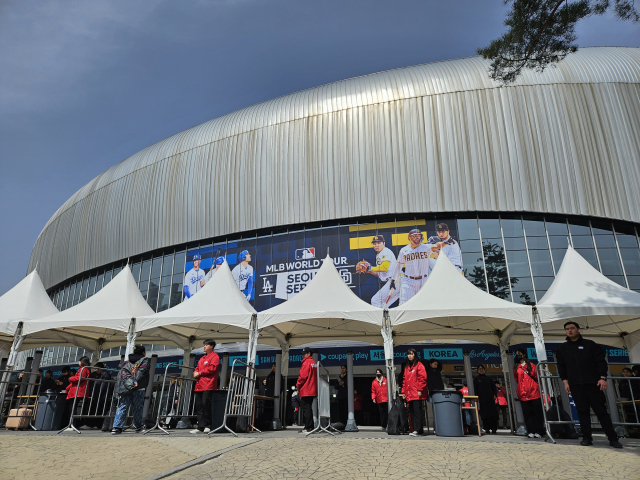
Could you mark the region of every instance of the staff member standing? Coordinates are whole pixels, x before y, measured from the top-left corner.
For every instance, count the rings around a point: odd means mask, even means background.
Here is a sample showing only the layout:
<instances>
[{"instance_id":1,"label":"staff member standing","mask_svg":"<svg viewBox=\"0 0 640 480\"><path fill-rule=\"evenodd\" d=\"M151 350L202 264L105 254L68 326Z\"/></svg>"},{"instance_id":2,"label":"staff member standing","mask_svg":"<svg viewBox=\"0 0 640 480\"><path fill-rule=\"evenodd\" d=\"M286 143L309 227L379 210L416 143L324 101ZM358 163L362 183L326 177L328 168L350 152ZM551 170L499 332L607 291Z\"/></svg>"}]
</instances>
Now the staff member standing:
<instances>
[{"instance_id":1,"label":"staff member standing","mask_svg":"<svg viewBox=\"0 0 640 480\"><path fill-rule=\"evenodd\" d=\"M423 364L419 360L417 352L413 347L407 350L407 361L404 372L402 391L408 404L410 414L413 426L413 430L409 435L414 436L423 435L424 431L423 428L421 402L428 398L427 378L427 374Z\"/></svg>"},{"instance_id":2,"label":"staff member standing","mask_svg":"<svg viewBox=\"0 0 640 480\"><path fill-rule=\"evenodd\" d=\"M515 359L517 363L513 368L513 372L517 385L516 393L519 399L528 433L529 438L540 438L545 435L543 407L539 390L538 375L536 366L529 361L525 349L517 348Z\"/></svg>"},{"instance_id":3,"label":"staff member standing","mask_svg":"<svg viewBox=\"0 0 640 480\"><path fill-rule=\"evenodd\" d=\"M215 340L209 339L203 342L204 350L205 355L199 360L196 368L193 373L193 378L196 379L195 390L195 408L197 416L198 428L189 432L193 434L202 433L209 433L211 426L212 419L211 414L211 403L212 391L217 390L218 382L218 374L220 362L219 357L214 351L216 344Z\"/></svg>"},{"instance_id":4,"label":"staff member standing","mask_svg":"<svg viewBox=\"0 0 640 480\"><path fill-rule=\"evenodd\" d=\"M380 424L383 429L386 429L388 418L388 402L387 381L381 369L376 369L376 377L373 381L371 391L372 400L378 407L380 420Z\"/></svg>"},{"instance_id":5,"label":"staff member standing","mask_svg":"<svg viewBox=\"0 0 640 480\"><path fill-rule=\"evenodd\" d=\"M606 408L604 390L608 388L607 381L608 368L604 352L595 342L582 338L579 324L570 320L563 325L567 335L566 342L561 345L557 353L557 363L559 375L564 384L565 391L572 396L577 410L583 438L580 444L584 446L592 446L592 436L590 410L591 408L598 418L601 426L608 438L612 448L622 448Z\"/></svg>"},{"instance_id":6,"label":"staff member standing","mask_svg":"<svg viewBox=\"0 0 640 480\"><path fill-rule=\"evenodd\" d=\"M498 410L495 402L497 398L497 390L495 384L486 374L486 370L484 365L479 365L477 368L478 375L473 380L475 393L478 397L479 409L479 413L485 430L494 434L497 432L498 418Z\"/></svg>"},{"instance_id":7,"label":"staff member standing","mask_svg":"<svg viewBox=\"0 0 640 480\"><path fill-rule=\"evenodd\" d=\"M313 414L312 408L313 400L317 395L318 390L317 379L317 367L312 357L312 350L308 347L303 348L303 358L299 376L297 380L296 386L299 391L300 398L303 406L304 428L301 433L306 433L310 432L314 429Z\"/></svg>"}]
</instances>

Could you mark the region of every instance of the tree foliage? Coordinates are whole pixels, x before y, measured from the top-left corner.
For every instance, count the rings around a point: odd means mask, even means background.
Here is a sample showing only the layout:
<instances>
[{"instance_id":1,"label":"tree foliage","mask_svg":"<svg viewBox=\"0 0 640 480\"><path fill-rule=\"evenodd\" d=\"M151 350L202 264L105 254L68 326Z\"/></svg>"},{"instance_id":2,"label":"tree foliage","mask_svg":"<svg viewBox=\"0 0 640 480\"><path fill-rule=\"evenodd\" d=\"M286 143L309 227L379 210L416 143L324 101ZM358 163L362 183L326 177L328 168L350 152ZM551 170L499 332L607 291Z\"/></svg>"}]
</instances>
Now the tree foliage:
<instances>
[{"instance_id":1,"label":"tree foliage","mask_svg":"<svg viewBox=\"0 0 640 480\"><path fill-rule=\"evenodd\" d=\"M580 20L593 15L602 15L611 10L618 20L640 21L640 16L632 0L504 0L504 4L510 4L511 8L504 23L509 28L504 34L484 48L479 48L478 52L482 57L491 61L489 72L491 78L504 84L509 84L516 80L524 68L542 72L550 65L561 61L569 54L577 50L575 27Z\"/></svg>"}]
</instances>

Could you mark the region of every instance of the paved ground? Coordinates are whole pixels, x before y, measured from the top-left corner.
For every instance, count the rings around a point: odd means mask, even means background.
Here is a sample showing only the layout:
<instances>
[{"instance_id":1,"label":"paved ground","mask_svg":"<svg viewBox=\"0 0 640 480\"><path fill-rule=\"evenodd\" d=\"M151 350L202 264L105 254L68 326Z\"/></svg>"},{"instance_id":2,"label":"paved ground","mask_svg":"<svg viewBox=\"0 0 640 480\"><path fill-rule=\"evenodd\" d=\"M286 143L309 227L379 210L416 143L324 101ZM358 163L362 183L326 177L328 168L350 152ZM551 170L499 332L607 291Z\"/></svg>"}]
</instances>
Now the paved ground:
<instances>
[{"instance_id":1,"label":"paved ground","mask_svg":"<svg viewBox=\"0 0 640 480\"><path fill-rule=\"evenodd\" d=\"M331 438L325 435L304 438L294 430L261 434L245 434L236 438L229 435L206 438L190 436L175 432L170 436L124 434L116 437L90 432L57 436L41 432L1 432L0 437L0 477L4 480L33 479L54 475L56 479L124 479L166 478L173 480L192 478L230 479L249 478L272 479L294 478L299 479L356 479L374 477L401 478L457 478L501 480L505 478L536 479L640 479L640 441L628 439L622 441L626 448L622 450L609 449L605 438L596 436L594 447L580 447L576 441L562 441L556 445L506 434L491 436L453 439L431 436L416 438L406 436L390 437L379 430L372 429ZM170 469L175 467L182 470L170 476Z\"/></svg>"}]
</instances>

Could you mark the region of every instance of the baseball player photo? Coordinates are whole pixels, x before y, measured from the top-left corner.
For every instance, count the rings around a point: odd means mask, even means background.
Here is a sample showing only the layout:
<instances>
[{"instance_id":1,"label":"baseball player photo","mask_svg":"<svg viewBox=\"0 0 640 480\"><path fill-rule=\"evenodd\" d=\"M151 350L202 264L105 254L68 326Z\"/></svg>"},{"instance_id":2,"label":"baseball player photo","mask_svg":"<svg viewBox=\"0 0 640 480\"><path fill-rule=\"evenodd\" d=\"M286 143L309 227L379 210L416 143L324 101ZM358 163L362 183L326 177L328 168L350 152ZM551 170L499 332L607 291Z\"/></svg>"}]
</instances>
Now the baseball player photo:
<instances>
[{"instance_id":1,"label":"baseball player photo","mask_svg":"<svg viewBox=\"0 0 640 480\"><path fill-rule=\"evenodd\" d=\"M205 272L200 267L201 257L198 253L193 258L193 268L187 272L184 278L184 295L185 299L189 298L199 291L205 284Z\"/></svg>"},{"instance_id":2,"label":"baseball player photo","mask_svg":"<svg viewBox=\"0 0 640 480\"><path fill-rule=\"evenodd\" d=\"M205 283L209 281L224 262L224 257L220 256L216 258L212 267L207 274L205 279Z\"/></svg>"},{"instance_id":3,"label":"baseball player photo","mask_svg":"<svg viewBox=\"0 0 640 480\"><path fill-rule=\"evenodd\" d=\"M432 252L430 244L422 244L424 237L422 233L419 229L412 229L408 235L410 243L401 249L397 259L397 264L390 285L390 292L389 300L394 293L399 289L399 294L400 304L404 303L414 296L420 289L426 281L429 273L429 259ZM401 273L404 266L404 274Z\"/></svg>"},{"instance_id":4,"label":"baseball player photo","mask_svg":"<svg viewBox=\"0 0 640 480\"><path fill-rule=\"evenodd\" d=\"M240 263L232 270L232 274L239 288L246 297L248 301L250 301L253 287L253 267L249 263L251 260L251 256L248 250L243 250L238 256Z\"/></svg>"},{"instance_id":5,"label":"baseball player photo","mask_svg":"<svg viewBox=\"0 0 640 480\"><path fill-rule=\"evenodd\" d=\"M448 224L443 223L439 223L436 227L437 236L433 236L429 238L427 243L431 245L431 253L429 261L430 265L429 272L432 270L440 253L444 253L458 270L458 271L462 273L463 266L460 245L450 236Z\"/></svg>"},{"instance_id":6,"label":"baseball player photo","mask_svg":"<svg viewBox=\"0 0 640 480\"><path fill-rule=\"evenodd\" d=\"M394 271L395 273L397 262L394 254L388 247L387 249L383 235L375 235L372 240L372 246L376 254L375 266L364 260L360 262L356 265L356 273L366 273L374 276L384 283L383 287L371 298L371 305L381 308L387 308L392 305L399 297L400 293L397 289L390 295L391 282Z\"/></svg>"}]
</instances>

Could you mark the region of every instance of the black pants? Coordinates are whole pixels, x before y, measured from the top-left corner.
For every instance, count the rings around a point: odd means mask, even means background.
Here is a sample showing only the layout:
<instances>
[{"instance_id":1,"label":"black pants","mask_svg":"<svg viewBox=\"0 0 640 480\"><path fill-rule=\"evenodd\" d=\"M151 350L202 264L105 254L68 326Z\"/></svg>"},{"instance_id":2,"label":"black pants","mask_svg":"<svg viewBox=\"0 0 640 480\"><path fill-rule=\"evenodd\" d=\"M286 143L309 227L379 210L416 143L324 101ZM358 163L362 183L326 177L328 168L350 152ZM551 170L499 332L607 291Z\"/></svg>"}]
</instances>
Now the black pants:
<instances>
[{"instance_id":1,"label":"black pants","mask_svg":"<svg viewBox=\"0 0 640 480\"><path fill-rule=\"evenodd\" d=\"M606 409L605 393L599 389L598 384L580 384L576 385L570 385L571 393L576 407L583 436L586 439L592 439L592 435L590 409L596 414L602 428L610 441L617 441L618 436L615 431L610 417Z\"/></svg>"},{"instance_id":2,"label":"black pants","mask_svg":"<svg viewBox=\"0 0 640 480\"><path fill-rule=\"evenodd\" d=\"M206 428L211 428L212 419L211 418L212 413L211 410L211 399L213 391L209 390L207 391L201 391L195 392L195 408L197 416L198 430L202 431Z\"/></svg>"},{"instance_id":3,"label":"black pants","mask_svg":"<svg viewBox=\"0 0 640 480\"><path fill-rule=\"evenodd\" d=\"M69 398L65 401L65 405L62 417L61 428L69 426L69 422L73 411L74 398ZM84 398L76 398L76 410L75 414L78 415L86 414L84 406ZM73 425L78 428L86 424L87 419L74 419Z\"/></svg>"},{"instance_id":4,"label":"black pants","mask_svg":"<svg viewBox=\"0 0 640 480\"><path fill-rule=\"evenodd\" d=\"M498 407L500 415L502 416L502 424L503 422L502 428L507 429L511 428L510 427L509 414L507 405L499 405Z\"/></svg>"},{"instance_id":5,"label":"black pants","mask_svg":"<svg viewBox=\"0 0 640 480\"><path fill-rule=\"evenodd\" d=\"M542 436L545 435L544 419L541 399L533 399L535 400L521 401L521 406L526 426L529 433L538 434Z\"/></svg>"},{"instance_id":6,"label":"black pants","mask_svg":"<svg viewBox=\"0 0 640 480\"><path fill-rule=\"evenodd\" d=\"M381 427L386 429L387 425L388 417L388 404L389 403L385 402L383 403L379 403L378 406L379 415L380 419L380 423Z\"/></svg>"},{"instance_id":7,"label":"black pants","mask_svg":"<svg viewBox=\"0 0 640 480\"><path fill-rule=\"evenodd\" d=\"M314 429L313 412L312 405L315 397L301 397L303 413L304 421L304 426L305 430L310 431Z\"/></svg>"},{"instance_id":8,"label":"black pants","mask_svg":"<svg viewBox=\"0 0 640 480\"><path fill-rule=\"evenodd\" d=\"M347 424L348 418L348 399L344 398L346 399L338 399L338 406L339 422L344 424L345 425Z\"/></svg>"},{"instance_id":9,"label":"black pants","mask_svg":"<svg viewBox=\"0 0 640 480\"><path fill-rule=\"evenodd\" d=\"M424 434L422 416L421 400L408 401L408 408L412 423L413 427L413 431L417 431L420 435Z\"/></svg>"}]
</instances>

